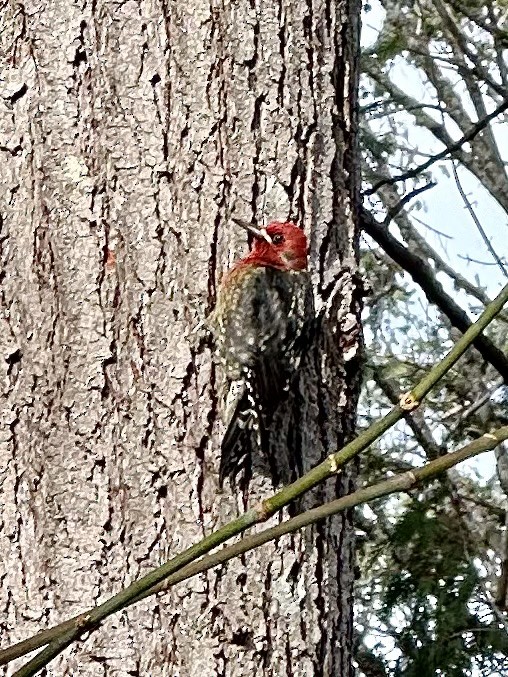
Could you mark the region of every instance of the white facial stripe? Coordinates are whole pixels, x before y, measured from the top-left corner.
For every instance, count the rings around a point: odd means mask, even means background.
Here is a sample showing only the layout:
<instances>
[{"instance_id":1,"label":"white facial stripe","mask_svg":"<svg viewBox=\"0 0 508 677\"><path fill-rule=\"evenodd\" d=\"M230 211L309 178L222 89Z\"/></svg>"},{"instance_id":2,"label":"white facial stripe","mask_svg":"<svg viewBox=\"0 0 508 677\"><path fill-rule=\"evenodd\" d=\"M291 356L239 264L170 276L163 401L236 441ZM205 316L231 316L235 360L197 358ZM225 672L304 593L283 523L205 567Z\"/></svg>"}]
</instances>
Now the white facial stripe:
<instances>
[{"instance_id":1,"label":"white facial stripe","mask_svg":"<svg viewBox=\"0 0 508 677\"><path fill-rule=\"evenodd\" d=\"M260 232L262 236L269 244L273 244L272 240L270 236L267 232L266 228L262 228L261 227Z\"/></svg>"}]
</instances>

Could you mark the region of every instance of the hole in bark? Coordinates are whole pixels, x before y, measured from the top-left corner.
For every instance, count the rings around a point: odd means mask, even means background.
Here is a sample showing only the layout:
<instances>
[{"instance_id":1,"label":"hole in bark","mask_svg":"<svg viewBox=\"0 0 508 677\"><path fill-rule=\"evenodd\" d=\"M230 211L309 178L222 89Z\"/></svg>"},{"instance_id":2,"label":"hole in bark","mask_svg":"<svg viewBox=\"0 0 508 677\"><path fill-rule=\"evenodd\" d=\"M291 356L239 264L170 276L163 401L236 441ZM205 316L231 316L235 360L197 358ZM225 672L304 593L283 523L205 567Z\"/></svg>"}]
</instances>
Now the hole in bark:
<instances>
[{"instance_id":1,"label":"hole in bark","mask_svg":"<svg viewBox=\"0 0 508 677\"><path fill-rule=\"evenodd\" d=\"M82 48L78 48L75 53L74 59L72 63L72 64L75 68L79 66L79 64L87 62L87 57L85 52Z\"/></svg>"},{"instance_id":2,"label":"hole in bark","mask_svg":"<svg viewBox=\"0 0 508 677\"><path fill-rule=\"evenodd\" d=\"M22 353L20 349L17 349L9 355L5 359L8 365L12 367L15 364L20 362L22 357Z\"/></svg>"},{"instance_id":3,"label":"hole in bark","mask_svg":"<svg viewBox=\"0 0 508 677\"><path fill-rule=\"evenodd\" d=\"M300 571L301 567L299 562L295 561L292 565L289 571L288 578L289 578L293 581L297 580L300 573Z\"/></svg>"},{"instance_id":4,"label":"hole in bark","mask_svg":"<svg viewBox=\"0 0 508 677\"><path fill-rule=\"evenodd\" d=\"M231 643L236 645L245 647L253 645L253 635L252 631L245 629L241 629L233 633Z\"/></svg>"},{"instance_id":5,"label":"hole in bark","mask_svg":"<svg viewBox=\"0 0 508 677\"><path fill-rule=\"evenodd\" d=\"M28 90L26 83L22 83L24 84L16 91L11 95L9 99L11 104L14 104L26 94Z\"/></svg>"}]
</instances>

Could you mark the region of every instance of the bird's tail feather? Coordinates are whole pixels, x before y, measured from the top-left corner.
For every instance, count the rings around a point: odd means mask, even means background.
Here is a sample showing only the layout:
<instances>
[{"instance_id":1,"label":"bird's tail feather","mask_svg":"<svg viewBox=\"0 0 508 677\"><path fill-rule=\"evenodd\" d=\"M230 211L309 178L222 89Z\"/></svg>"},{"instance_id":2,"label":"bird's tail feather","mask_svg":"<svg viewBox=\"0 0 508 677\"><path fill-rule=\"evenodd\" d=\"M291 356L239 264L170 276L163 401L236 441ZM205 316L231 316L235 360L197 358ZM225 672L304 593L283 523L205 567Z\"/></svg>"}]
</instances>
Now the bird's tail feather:
<instances>
[{"instance_id":1,"label":"bird's tail feather","mask_svg":"<svg viewBox=\"0 0 508 677\"><path fill-rule=\"evenodd\" d=\"M247 460L250 459L260 431L260 417L250 388L246 388L241 397L239 398L230 420L221 444L221 455L219 473L219 483L222 488L225 479L229 477L234 481L235 477L246 464Z\"/></svg>"}]
</instances>

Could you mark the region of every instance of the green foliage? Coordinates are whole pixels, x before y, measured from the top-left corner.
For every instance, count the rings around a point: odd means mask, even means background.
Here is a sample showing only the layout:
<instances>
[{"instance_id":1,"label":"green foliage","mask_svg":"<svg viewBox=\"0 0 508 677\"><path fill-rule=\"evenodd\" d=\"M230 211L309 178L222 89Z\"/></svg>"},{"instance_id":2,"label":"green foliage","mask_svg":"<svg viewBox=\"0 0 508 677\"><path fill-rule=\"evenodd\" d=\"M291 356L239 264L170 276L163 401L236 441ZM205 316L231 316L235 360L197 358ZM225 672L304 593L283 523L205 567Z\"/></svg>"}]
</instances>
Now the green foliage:
<instances>
[{"instance_id":1,"label":"green foliage","mask_svg":"<svg viewBox=\"0 0 508 677\"><path fill-rule=\"evenodd\" d=\"M497 619L493 598L504 528L506 499L497 480L486 483L472 473L454 475L404 501L382 500L359 515L357 619L361 641L371 640L366 652L376 668L372 674L394 677L419 677L508 674L508 631ZM421 142L425 135L444 144L451 128L455 139L469 130L467 120L481 118L481 104L489 111L500 98L508 98L508 77L506 69L507 0L485 3L478 0L435 0L427 2L380 0L386 14L376 40L363 54L361 141L364 161L363 180L371 185L418 166L434 151ZM368 354L360 410L360 425L367 425L444 354L458 334L449 319L428 302L421 290L375 243L365 239L361 266L369 287L364 318ZM439 392L431 394L424 408L372 448L362 467L362 480L370 483L390 472L400 472L435 455L449 451L506 421L508 394L496 371L472 351L444 378ZM484 305L485 289L477 278L471 283L450 265L448 255L458 243L448 240L439 252L434 248L436 223L424 224L413 200L397 215L389 230L407 247L432 264L440 282L446 277L445 289L471 314ZM430 167L427 177L420 176L377 191L364 205L381 220L400 198L430 178L453 185L454 175L450 161ZM495 185L489 185L486 174L505 176L505 165L495 166L495 156L505 156L492 135L484 135L481 148L456 158L456 162L471 171L501 205L505 204ZM507 322L497 322L488 334L500 349L508 349ZM425 85L425 101L416 99L409 72ZM468 160L480 156L480 172ZM374 11L367 13L366 23L372 24ZM432 199L431 193L424 193L422 203ZM488 160L488 143L495 145ZM399 79L402 62L406 76ZM415 136L410 125L419 127ZM489 267L482 282L489 279Z\"/></svg>"},{"instance_id":2,"label":"green foliage","mask_svg":"<svg viewBox=\"0 0 508 677\"><path fill-rule=\"evenodd\" d=\"M483 622L471 611L471 600L478 586L478 573L467 551L467 538L463 533L463 522L457 515L444 511L435 514L433 507L445 492L439 489L424 500L414 500L408 508L385 535L385 557L389 559L382 581L382 606L379 615L383 622L390 623L395 608L403 609L405 621L400 630L394 632L393 636L403 657L397 661L393 674L402 677L432 677L437 674L458 677L468 673L471 668L471 660L480 651L501 651L508 655L508 641L505 633L493 624Z\"/></svg>"},{"instance_id":3,"label":"green foliage","mask_svg":"<svg viewBox=\"0 0 508 677\"><path fill-rule=\"evenodd\" d=\"M407 47L407 40L404 32L402 26L398 26L397 28L393 27L389 32L382 33L380 38L376 44L375 49L375 54L378 60L383 61L387 61L402 53Z\"/></svg>"},{"instance_id":4,"label":"green foliage","mask_svg":"<svg viewBox=\"0 0 508 677\"><path fill-rule=\"evenodd\" d=\"M363 148L378 157L388 156L394 152L396 148L395 141L392 134L387 134L380 137L380 136L373 134L371 130L366 126L362 125L359 130L360 142Z\"/></svg>"}]
</instances>

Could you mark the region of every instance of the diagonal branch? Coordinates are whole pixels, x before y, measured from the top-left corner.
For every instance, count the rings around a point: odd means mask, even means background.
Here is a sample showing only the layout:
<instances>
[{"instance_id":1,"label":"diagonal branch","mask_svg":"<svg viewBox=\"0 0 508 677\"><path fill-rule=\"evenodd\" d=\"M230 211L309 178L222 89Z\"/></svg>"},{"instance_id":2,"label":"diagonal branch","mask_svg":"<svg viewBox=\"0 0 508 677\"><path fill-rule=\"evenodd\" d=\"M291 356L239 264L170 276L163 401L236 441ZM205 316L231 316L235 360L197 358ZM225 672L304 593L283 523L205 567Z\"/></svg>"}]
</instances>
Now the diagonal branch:
<instances>
[{"instance_id":1,"label":"diagonal branch","mask_svg":"<svg viewBox=\"0 0 508 677\"><path fill-rule=\"evenodd\" d=\"M400 204L401 198L397 185L385 185L379 190L378 195L387 210L395 211L393 218L410 250L424 258L432 259L435 266L434 276L439 272L443 272L453 280L455 288L461 288L479 301L485 306L490 303L490 299L482 289L472 284L455 270L431 247L426 239L422 237L411 221L406 210L397 209L397 205ZM375 173L384 178L390 178L389 169L380 157L375 157L376 164ZM508 324L508 316L505 312L499 314L499 318ZM413 197L419 193L412 192L403 198L406 202L406 197ZM364 168L364 172L369 178L369 168ZM415 219L427 227L423 222L413 215ZM423 190L427 190L427 186L423 186Z\"/></svg>"},{"instance_id":2,"label":"diagonal branch","mask_svg":"<svg viewBox=\"0 0 508 677\"><path fill-rule=\"evenodd\" d=\"M421 401L456 363L501 310L508 301L508 284L456 343L446 356L431 369L411 391L402 395L398 404L388 413L340 450L334 453L297 480L219 529L159 567L139 579L82 617L79 623L52 642L17 672L13 677L30 677L38 672L75 640L79 639L85 632L95 630L105 618L126 607L143 596L152 588L211 550L256 524L263 523L288 504L325 480L338 474L344 465L357 456L405 416L406 412L416 409ZM443 457L435 462L442 463Z\"/></svg>"},{"instance_id":3,"label":"diagonal branch","mask_svg":"<svg viewBox=\"0 0 508 677\"><path fill-rule=\"evenodd\" d=\"M308 511L268 529L251 535L234 544L190 564L130 602L132 604L154 594L166 592L175 585L181 582L235 558L282 536L296 531L340 512L391 494L409 490L421 482L430 480L459 463L494 448L500 443L508 438L508 427L503 427L491 433L486 434L458 450L444 455L420 468L413 467L409 470ZM0 665L5 664L30 652L66 634L75 627L80 627L94 610L89 610L50 629L39 633L31 639L19 643L0 653Z\"/></svg>"},{"instance_id":4,"label":"diagonal branch","mask_svg":"<svg viewBox=\"0 0 508 677\"><path fill-rule=\"evenodd\" d=\"M483 101L478 81L483 81L500 96L506 97L506 89L494 81L482 64L482 60L469 45L465 35L459 28L457 17L453 16L450 11L448 6L441 0L433 0L434 5L443 22L443 25L448 33L449 41L452 45L456 54L460 56L462 63L459 71L465 81L469 91L473 99L472 89L475 89ZM473 65L473 69L469 69L464 58L466 56Z\"/></svg>"},{"instance_id":5,"label":"diagonal branch","mask_svg":"<svg viewBox=\"0 0 508 677\"><path fill-rule=\"evenodd\" d=\"M427 106L422 107L419 101L408 94L394 83L388 75L381 70L375 60L369 59L364 59L364 70L382 89L388 93L394 102L403 107L404 110L410 111L417 124L431 132L434 137L444 145L448 147L453 144L453 140L445 126L430 115L426 111ZM462 126L457 122L459 129L466 129L471 126L472 122L466 115L466 119L461 119ZM467 127L466 120L468 121Z\"/></svg>"},{"instance_id":6,"label":"diagonal branch","mask_svg":"<svg viewBox=\"0 0 508 677\"><path fill-rule=\"evenodd\" d=\"M445 446L436 442L429 427L426 422L423 412L419 411L412 413L407 412L405 419L407 424L412 431L415 439L424 451L427 458L433 460L441 456L447 452ZM378 368L374 368L372 373L374 381L385 395L392 405L398 401L398 394L393 379L389 379L383 376L382 371Z\"/></svg>"},{"instance_id":7,"label":"diagonal branch","mask_svg":"<svg viewBox=\"0 0 508 677\"><path fill-rule=\"evenodd\" d=\"M416 188L402 197L399 201L388 208L387 213L382 225L387 228L391 221L398 215L405 205L415 197L438 185L432 181L420 187Z\"/></svg>"},{"instance_id":8,"label":"diagonal branch","mask_svg":"<svg viewBox=\"0 0 508 677\"><path fill-rule=\"evenodd\" d=\"M451 324L462 332L466 331L471 326L471 322L465 311L445 292L442 286L437 280L429 263L424 259L412 252L395 238L384 225L380 223L366 210L362 207L360 214L362 228L378 243L391 258L410 274L412 278L422 289L429 302L434 303L449 320ZM508 358L488 337L481 335L475 340L474 345L485 361L491 363L503 378L508 385Z\"/></svg>"},{"instance_id":9,"label":"diagonal branch","mask_svg":"<svg viewBox=\"0 0 508 677\"><path fill-rule=\"evenodd\" d=\"M506 278L508 276L508 272L502 260L495 250L473 208L473 207L464 190L458 174L457 168L453 159L452 162L452 169L455 182L460 195L466 207L489 252Z\"/></svg>"}]
</instances>

